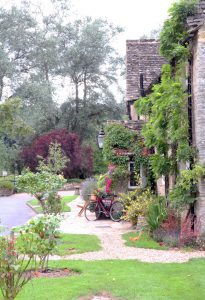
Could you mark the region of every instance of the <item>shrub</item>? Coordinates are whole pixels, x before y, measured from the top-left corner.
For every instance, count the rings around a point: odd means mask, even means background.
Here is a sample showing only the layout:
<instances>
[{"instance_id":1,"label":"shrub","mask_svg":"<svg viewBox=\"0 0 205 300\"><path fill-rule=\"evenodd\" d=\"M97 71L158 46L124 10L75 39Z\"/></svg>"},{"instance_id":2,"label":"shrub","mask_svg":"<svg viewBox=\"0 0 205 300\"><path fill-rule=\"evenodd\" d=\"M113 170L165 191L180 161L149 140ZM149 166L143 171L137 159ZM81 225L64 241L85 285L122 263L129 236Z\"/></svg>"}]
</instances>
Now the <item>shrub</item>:
<instances>
[{"instance_id":1,"label":"shrub","mask_svg":"<svg viewBox=\"0 0 205 300\"><path fill-rule=\"evenodd\" d=\"M138 221L138 217L141 216L145 216L147 212L148 208L150 204L153 200L153 194L149 191L151 190L144 190L140 188L139 188L134 191L132 191L126 194L121 194L120 199L123 203L125 208L125 214L123 217L124 220L129 221L134 225L136 225Z\"/></svg>"},{"instance_id":2,"label":"shrub","mask_svg":"<svg viewBox=\"0 0 205 300\"><path fill-rule=\"evenodd\" d=\"M27 171L22 175L17 177L17 188L22 191L26 192L35 196L35 197L39 202L41 206L44 213L56 213L56 211L57 205L54 210L55 211L52 211L53 207L48 205L53 203L48 201L49 197L54 197L58 190L60 190L66 182L62 175L57 175L47 171L43 171L35 173L29 172L31 171Z\"/></svg>"},{"instance_id":3,"label":"shrub","mask_svg":"<svg viewBox=\"0 0 205 300\"><path fill-rule=\"evenodd\" d=\"M50 171L51 172L55 174L59 174L68 166L69 160L63 151L60 144L56 142L51 142L49 146L49 150L47 158L45 159L42 157L38 157L40 158L39 162L39 166L37 169Z\"/></svg>"},{"instance_id":4,"label":"shrub","mask_svg":"<svg viewBox=\"0 0 205 300\"><path fill-rule=\"evenodd\" d=\"M104 158L103 157L102 149L98 149L97 146L98 145L92 145L93 149L93 173L96 174L101 174L106 172L107 170L107 164Z\"/></svg>"},{"instance_id":5,"label":"shrub","mask_svg":"<svg viewBox=\"0 0 205 300\"><path fill-rule=\"evenodd\" d=\"M46 210L48 214L52 214L56 215L61 213L63 210L63 206L61 201L61 197L56 193L50 193L46 199L45 202L46 206Z\"/></svg>"},{"instance_id":6,"label":"shrub","mask_svg":"<svg viewBox=\"0 0 205 300\"><path fill-rule=\"evenodd\" d=\"M38 216L32 219L24 225L15 228L15 230L21 234L18 238L19 243L18 248L21 253L28 255L36 255L40 258L39 267L46 270L48 269L48 263L49 255L52 254L57 244L57 238L59 235L59 229L61 220L61 216L49 215L45 216ZM26 239L28 245L27 247L23 246L22 248L22 240ZM30 248L29 245L31 241L34 241L35 248Z\"/></svg>"},{"instance_id":7,"label":"shrub","mask_svg":"<svg viewBox=\"0 0 205 300\"><path fill-rule=\"evenodd\" d=\"M170 211L167 216L167 217L161 225L162 228L168 233L176 232L177 234L180 230L180 220L178 216L176 215L175 211Z\"/></svg>"},{"instance_id":8,"label":"shrub","mask_svg":"<svg viewBox=\"0 0 205 300\"><path fill-rule=\"evenodd\" d=\"M117 166L113 171L111 176L112 180L112 188L115 192L116 194L118 193L127 191L128 187L128 184L129 172L127 168L123 168L122 166Z\"/></svg>"},{"instance_id":9,"label":"shrub","mask_svg":"<svg viewBox=\"0 0 205 300\"><path fill-rule=\"evenodd\" d=\"M23 287L31 278L31 277L27 271L33 263L37 266L35 259L34 242L32 240L28 243L29 242L22 238L22 250L25 245L29 253L27 257L18 251L17 243L13 235L6 237L0 237L0 288L4 299L8 299L11 300L15 299L18 294Z\"/></svg>"},{"instance_id":10,"label":"shrub","mask_svg":"<svg viewBox=\"0 0 205 300\"><path fill-rule=\"evenodd\" d=\"M160 227L153 231L153 237L156 241L161 242L163 242L169 246L177 246L179 245L180 225L180 219L175 212L176 211L169 211L167 214L167 218L161 223Z\"/></svg>"},{"instance_id":11,"label":"shrub","mask_svg":"<svg viewBox=\"0 0 205 300\"><path fill-rule=\"evenodd\" d=\"M181 246L196 246L197 238L198 234L197 233L197 225L195 221L195 216L191 214L190 210L189 212L181 224L181 228L179 240Z\"/></svg>"},{"instance_id":12,"label":"shrub","mask_svg":"<svg viewBox=\"0 0 205 300\"><path fill-rule=\"evenodd\" d=\"M97 183L96 179L90 178L88 179L87 179L83 182L82 187L81 193L82 197L85 201L89 200L90 196L94 191L97 187Z\"/></svg>"},{"instance_id":13,"label":"shrub","mask_svg":"<svg viewBox=\"0 0 205 300\"><path fill-rule=\"evenodd\" d=\"M13 188L15 188L13 183L9 181L0 181L0 189L6 189L11 191L15 189Z\"/></svg>"},{"instance_id":14,"label":"shrub","mask_svg":"<svg viewBox=\"0 0 205 300\"><path fill-rule=\"evenodd\" d=\"M24 165L28 167L35 172L38 165L38 155L46 159L49 153L49 146L52 142L60 144L63 152L69 160L69 163L63 171L65 178L72 178L82 176L89 176L92 171L92 157L93 155L91 147L87 146L81 146L78 135L73 133L69 133L66 129L56 130L52 131L47 134L41 136L33 141L32 145L29 147L25 147L22 152L21 155Z\"/></svg>"},{"instance_id":15,"label":"shrub","mask_svg":"<svg viewBox=\"0 0 205 300\"><path fill-rule=\"evenodd\" d=\"M154 200L149 206L146 218L147 223L151 232L152 232L160 227L161 223L167 218L167 213L165 199L164 197L156 197L158 198L154 198Z\"/></svg>"}]
</instances>

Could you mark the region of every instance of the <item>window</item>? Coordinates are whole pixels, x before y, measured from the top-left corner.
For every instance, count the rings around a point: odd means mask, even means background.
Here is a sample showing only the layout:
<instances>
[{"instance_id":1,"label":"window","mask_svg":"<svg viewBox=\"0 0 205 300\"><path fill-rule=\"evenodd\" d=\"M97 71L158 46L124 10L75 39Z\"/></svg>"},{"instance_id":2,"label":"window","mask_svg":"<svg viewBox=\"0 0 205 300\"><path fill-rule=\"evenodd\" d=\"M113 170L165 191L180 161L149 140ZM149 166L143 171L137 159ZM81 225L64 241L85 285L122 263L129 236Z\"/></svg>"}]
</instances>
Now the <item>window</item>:
<instances>
[{"instance_id":1,"label":"window","mask_svg":"<svg viewBox=\"0 0 205 300\"><path fill-rule=\"evenodd\" d=\"M135 177L135 173L134 162L132 161L131 160L128 164L128 169L130 174L128 184L128 188L131 189L135 189L137 186L137 182Z\"/></svg>"}]
</instances>

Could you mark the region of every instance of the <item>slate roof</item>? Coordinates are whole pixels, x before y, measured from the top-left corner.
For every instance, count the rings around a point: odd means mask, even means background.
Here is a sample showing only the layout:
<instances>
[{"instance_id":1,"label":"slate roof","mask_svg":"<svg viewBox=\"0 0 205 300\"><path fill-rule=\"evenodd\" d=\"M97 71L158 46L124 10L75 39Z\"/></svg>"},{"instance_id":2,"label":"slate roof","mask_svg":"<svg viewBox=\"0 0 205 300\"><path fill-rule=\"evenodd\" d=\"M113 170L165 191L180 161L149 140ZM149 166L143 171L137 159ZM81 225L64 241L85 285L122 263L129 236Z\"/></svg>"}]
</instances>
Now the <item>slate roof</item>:
<instances>
[{"instance_id":1,"label":"slate roof","mask_svg":"<svg viewBox=\"0 0 205 300\"><path fill-rule=\"evenodd\" d=\"M158 80L161 72L162 65L167 61L162 57L160 56L159 51L159 41L152 39L147 40L127 40L126 43L126 100L129 101L135 100L141 97L140 86L140 74L144 75L143 76L144 88L145 91L149 89L154 82L155 84Z\"/></svg>"}]
</instances>

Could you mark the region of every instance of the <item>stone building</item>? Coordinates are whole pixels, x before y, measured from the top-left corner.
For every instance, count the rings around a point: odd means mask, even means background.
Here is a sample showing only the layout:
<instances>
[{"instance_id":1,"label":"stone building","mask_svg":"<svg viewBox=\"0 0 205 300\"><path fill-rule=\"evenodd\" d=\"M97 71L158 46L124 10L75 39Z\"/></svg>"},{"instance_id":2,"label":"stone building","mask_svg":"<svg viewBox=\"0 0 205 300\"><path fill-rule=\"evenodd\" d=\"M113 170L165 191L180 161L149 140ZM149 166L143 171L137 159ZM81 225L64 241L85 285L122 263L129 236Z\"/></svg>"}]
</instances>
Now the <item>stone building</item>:
<instances>
[{"instance_id":1,"label":"stone building","mask_svg":"<svg viewBox=\"0 0 205 300\"><path fill-rule=\"evenodd\" d=\"M159 51L159 41L153 40L128 40L126 44L126 94L127 108L129 119L133 122L133 126L140 128L146 120L141 116L137 116L134 107L134 102L141 97L145 96L150 93L152 88L153 84L158 83L160 79L162 65L166 63L166 60L160 56ZM161 195L165 195L165 186L164 179L160 178L157 182L157 187L158 191ZM141 177L142 182L146 182L145 176L145 172L141 168Z\"/></svg>"},{"instance_id":2,"label":"stone building","mask_svg":"<svg viewBox=\"0 0 205 300\"><path fill-rule=\"evenodd\" d=\"M126 97L128 113L130 119L135 121L139 119L134 110L133 105L136 100L137 99L151 92L151 88L153 84L158 82L160 77L162 65L167 61L159 55L159 41L153 40L128 40L126 43Z\"/></svg>"},{"instance_id":3,"label":"stone building","mask_svg":"<svg viewBox=\"0 0 205 300\"><path fill-rule=\"evenodd\" d=\"M194 16L188 18L187 22L189 29L189 43L191 47L192 56L187 63L188 67L188 75L187 86L189 94L189 100L188 98L190 120L192 129L191 132L191 136L192 144L198 149L198 162L205 167L205 0L201 0L197 6L197 11ZM166 63L165 59L160 56L159 51L159 42L155 40L127 40L127 60L126 95L128 114L131 121L138 123L140 121L133 108L134 102L139 98L151 92L151 86L159 81L161 68L164 63ZM199 182L199 195L196 206L196 212L199 223L199 234L205 238L205 180L202 178ZM158 183L158 188L163 193L163 178Z\"/></svg>"},{"instance_id":4,"label":"stone building","mask_svg":"<svg viewBox=\"0 0 205 300\"><path fill-rule=\"evenodd\" d=\"M190 42L192 49L192 58L190 61L190 78L192 99L192 118L193 128L192 132L193 136L193 145L197 147L198 153L198 161L201 165L205 166L205 1L203 0L197 6L197 12L193 17L189 17L187 21L189 28L190 38ZM200 234L205 236L205 182L202 178L199 183L199 197L197 202L196 211L199 222L200 228Z\"/></svg>"}]
</instances>

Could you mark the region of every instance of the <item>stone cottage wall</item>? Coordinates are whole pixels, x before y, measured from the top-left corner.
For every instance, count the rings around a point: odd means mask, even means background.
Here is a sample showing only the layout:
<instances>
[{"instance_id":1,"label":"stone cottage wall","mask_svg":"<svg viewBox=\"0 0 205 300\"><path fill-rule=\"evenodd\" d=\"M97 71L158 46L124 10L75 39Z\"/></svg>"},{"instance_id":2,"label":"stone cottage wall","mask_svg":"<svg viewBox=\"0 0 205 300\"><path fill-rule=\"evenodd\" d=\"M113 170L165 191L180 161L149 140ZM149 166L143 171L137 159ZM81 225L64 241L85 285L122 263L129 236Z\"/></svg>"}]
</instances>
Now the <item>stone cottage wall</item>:
<instances>
[{"instance_id":1,"label":"stone cottage wall","mask_svg":"<svg viewBox=\"0 0 205 300\"><path fill-rule=\"evenodd\" d=\"M194 143L198 151L198 161L201 165L205 166L205 25L199 29L196 35L193 45L193 102L194 126ZM199 186L199 198L197 202L196 209L199 228L199 234L205 236L205 181L200 179Z\"/></svg>"}]
</instances>

